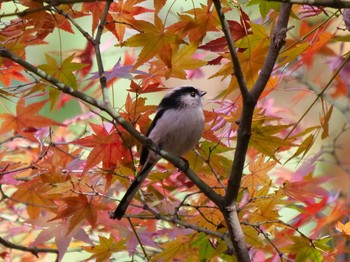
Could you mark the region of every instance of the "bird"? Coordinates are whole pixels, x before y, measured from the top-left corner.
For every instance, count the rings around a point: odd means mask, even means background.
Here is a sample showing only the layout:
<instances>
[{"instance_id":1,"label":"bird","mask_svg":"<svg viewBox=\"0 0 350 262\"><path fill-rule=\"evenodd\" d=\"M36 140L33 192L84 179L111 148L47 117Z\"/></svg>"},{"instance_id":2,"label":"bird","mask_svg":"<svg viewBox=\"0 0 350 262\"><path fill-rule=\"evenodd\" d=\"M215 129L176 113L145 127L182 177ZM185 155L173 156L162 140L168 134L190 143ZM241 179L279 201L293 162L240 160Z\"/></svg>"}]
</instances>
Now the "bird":
<instances>
[{"instance_id":1,"label":"bird","mask_svg":"<svg viewBox=\"0 0 350 262\"><path fill-rule=\"evenodd\" d=\"M162 99L156 110L156 114L146 134L147 137L156 144L158 148L163 150L178 158L182 158L182 155L194 148L198 144L203 132L205 119L203 111L202 97L207 93L192 86L180 86L169 91ZM120 220L124 215L131 201L141 185L161 157L156 153L143 146L140 157L140 164L141 168L134 180L121 200L115 211L111 214L111 218ZM187 164L189 163L184 159Z\"/></svg>"}]
</instances>

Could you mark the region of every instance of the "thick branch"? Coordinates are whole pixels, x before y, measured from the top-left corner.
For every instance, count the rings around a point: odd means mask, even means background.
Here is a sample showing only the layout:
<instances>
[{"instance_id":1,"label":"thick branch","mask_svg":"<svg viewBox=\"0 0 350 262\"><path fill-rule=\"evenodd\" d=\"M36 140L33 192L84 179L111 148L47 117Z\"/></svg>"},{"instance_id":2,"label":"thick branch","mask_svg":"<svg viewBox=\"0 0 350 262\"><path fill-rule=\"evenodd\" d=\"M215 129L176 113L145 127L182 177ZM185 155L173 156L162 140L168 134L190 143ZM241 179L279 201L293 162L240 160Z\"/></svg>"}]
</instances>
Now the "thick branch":
<instances>
[{"instance_id":1,"label":"thick branch","mask_svg":"<svg viewBox=\"0 0 350 262\"><path fill-rule=\"evenodd\" d=\"M350 1L348 0L265 0L267 1L278 2L294 4L299 4L317 6L329 7L338 8L350 8Z\"/></svg>"},{"instance_id":2,"label":"thick branch","mask_svg":"<svg viewBox=\"0 0 350 262\"><path fill-rule=\"evenodd\" d=\"M66 85L50 75L24 60L14 54L5 48L0 48L0 56L8 58L17 63L29 71L35 74L49 82L59 90L65 93L99 109L105 112L110 116L129 133L144 145L164 158L173 164L178 168L183 171L192 182L212 201L218 206L221 206L223 202L222 197L218 194L208 185L199 178L193 170L189 169L187 165L183 163L183 160L175 157L163 150L159 150L159 147L139 132L128 122L116 112L110 104L96 99L79 91L74 89L71 87Z\"/></svg>"},{"instance_id":3,"label":"thick branch","mask_svg":"<svg viewBox=\"0 0 350 262\"><path fill-rule=\"evenodd\" d=\"M251 127L253 115L256 104L268 81L271 75L281 47L284 45L289 17L291 9L291 4L285 3L281 5L279 17L275 27L271 36L271 42L266 59L256 82L249 93L243 97L243 108L238 130L237 133L237 142L233 164L231 170L226 193L224 200L224 207L221 209L225 218L238 261L250 261L250 259L246 244L244 235L239 220L237 210L237 198L239 191L244 167L245 163L245 159L251 134ZM225 36L229 46L232 43L232 38ZM222 22L222 27L227 27L227 23Z\"/></svg>"},{"instance_id":4,"label":"thick branch","mask_svg":"<svg viewBox=\"0 0 350 262\"><path fill-rule=\"evenodd\" d=\"M271 42L267 56L261 71L255 84L249 94L249 99L243 103L243 108L237 136L237 143L233 165L231 171L228 187L227 193L225 197L225 202L227 206L234 205L236 202L239 189L245 161L245 157L248 147L251 131L251 126L254 109L256 104L270 77L272 72L280 50L285 42L288 21L291 8L291 4L282 4L278 20L271 36Z\"/></svg>"}]
</instances>

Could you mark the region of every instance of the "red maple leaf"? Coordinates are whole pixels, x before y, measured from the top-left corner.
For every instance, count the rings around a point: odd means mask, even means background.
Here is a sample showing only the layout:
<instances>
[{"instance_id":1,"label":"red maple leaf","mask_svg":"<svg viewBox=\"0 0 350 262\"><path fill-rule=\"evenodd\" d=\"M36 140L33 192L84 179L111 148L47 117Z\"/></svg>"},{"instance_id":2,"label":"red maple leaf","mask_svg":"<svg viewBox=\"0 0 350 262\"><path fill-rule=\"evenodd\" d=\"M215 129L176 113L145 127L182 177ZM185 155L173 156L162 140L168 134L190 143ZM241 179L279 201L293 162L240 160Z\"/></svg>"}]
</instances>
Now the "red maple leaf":
<instances>
[{"instance_id":1,"label":"red maple leaf","mask_svg":"<svg viewBox=\"0 0 350 262\"><path fill-rule=\"evenodd\" d=\"M63 125L46 117L38 115L39 110L48 102L46 101L39 102L25 105L25 99L21 98L17 103L16 110L16 114L6 113L4 114L0 114L0 118L4 120L0 128L0 135L13 130L15 133L19 133L24 136L28 137L28 134L32 133L38 130L38 128L47 127L54 125ZM29 134L29 138L31 137Z\"/></svg>"},{"instance_id":2,"label":"red maple leaf","mask_svg":"<svg viewBox=\"0 0 350 262\"><path fill-rule=\"evenodd\" d=\"M115 129L108 131L102 126L96 124L90 123L90 125L94 133L94 134L75 141L74 144L93 148L89 154L85 164L84 172L102 162L103 164L103 168L115 168L118 162L127 163L131 163L131 158L128 149L124 146L120 137Z\"/></svg>"}]
</instances>

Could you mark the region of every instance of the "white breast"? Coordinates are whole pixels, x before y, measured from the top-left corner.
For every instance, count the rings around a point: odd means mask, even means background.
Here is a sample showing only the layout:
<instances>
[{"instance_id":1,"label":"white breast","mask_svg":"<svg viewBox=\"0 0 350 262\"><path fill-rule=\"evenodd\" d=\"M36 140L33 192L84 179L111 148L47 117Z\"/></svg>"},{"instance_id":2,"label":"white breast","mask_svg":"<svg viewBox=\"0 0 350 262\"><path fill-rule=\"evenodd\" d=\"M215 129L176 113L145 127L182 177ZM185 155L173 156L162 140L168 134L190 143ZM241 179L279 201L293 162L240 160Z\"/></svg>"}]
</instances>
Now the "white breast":
<instances>
[{"instance_id":1,"label":"white breast","mask_svg":"<svg viewBox=\"0 0 350 262\"><path fill-rule=\"evenodd\" d=\"M180 157L189 150L193 149L198 142L202 134L204 126L204 116L202 108L198 107L199 108L187 108L179 110L175 110L171 109L166 111L157 122L155 126L149 135L150 139L157 144L164 150L175 156ZM160 158L153 153L149 156L155 160Z\"/></svg>"}]
</instances>

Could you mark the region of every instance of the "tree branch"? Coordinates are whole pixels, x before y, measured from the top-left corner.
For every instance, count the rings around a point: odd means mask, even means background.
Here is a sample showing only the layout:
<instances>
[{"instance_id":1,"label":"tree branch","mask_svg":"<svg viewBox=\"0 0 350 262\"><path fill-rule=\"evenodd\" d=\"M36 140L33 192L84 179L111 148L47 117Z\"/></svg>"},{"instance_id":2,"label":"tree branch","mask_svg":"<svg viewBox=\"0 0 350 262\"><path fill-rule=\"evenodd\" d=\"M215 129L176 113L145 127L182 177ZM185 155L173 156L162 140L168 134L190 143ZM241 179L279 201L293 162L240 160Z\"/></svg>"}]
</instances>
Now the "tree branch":
<instances>
[{"instance_id":1,"label":"tree branch","mask_svg":"<svg viewBox=\"0 0 350 262\"><path fill-rule=\"evenodd\" d=\"M99 109L105 112L110 116L128 132L145 146L173 164L175 166L185 173L190 180L212 201L218 206L221 206L223 202L223 198L218 194L208 185L198 177L196 173L185 164L182 159L173 156L163 150L159 150L158 146L145 136L136 130L128 121L118 114L110 104L100 100L98 100L71 87L66 85L50 75L38 68L17 56L5 48L0 48L0 56L5 57L15 62L31 72L51 83L59 90L65 93Z\"/></svg>"},{"instance_id":2,"label":"tree branch","mask_svg":"<svg viewBox=\"0 0 350 262\"><path fill-rule=\"evenodd\" d=\"M329 7L338 8L350 8L350 1L348 0L267 0L265 1L278 2L293 4L299 4L317 6Z\"/></svg>"},{"instance_id":3,"label":"tree branch","mask_svg":"<svg viewBox=\"0 0 350 262\"><path fill-rule=\"evenodd\" d=\"M111 0L107 0L106 3L100 22L95 39L93 43L96 55L96 57L98 68L99 76L102 92L103 101L106 103L109 103L109 98L108 94L107 83L103 65L101 52L100 49L100 42L104 27L105 27L106 21L106 20L110 6L112 2Z\"/></svg>"},{"instance_id":4,"label":"tree branch","mask_svg":"<svg viewBox=\"0 0 350 262\"><path fill-rule=\"evenodd\" d=\"M228 249L228 253L232 253L234 252L232 244L229 238L228 237L227 233L221 233L216 231L210 230L206 228L180 220L177 216L166 216L159 213L155 211L147 205L144 205L144 209L147 210L152 213L155 219L169 222L183 226L185 228L189 228L198 232L202 232L208 235L211 235L221 239L225 241ZM132 216L128 216L126 217L130 217Z\"/></svg>"},{"instance_id":5,"label":"tree branch","mask_svg":"<svg viewBox=\"0 0 350 262\"><path fill-rule=\"evenodd\" d=\"M251 134L251 127L253 115L256 104L268 81L272 72L280 50L285 42L288 21L291 9L291 4L287 3L282 3L278 19L278 20L271 36L271 42L266 59L256 82L251 90L248 94L242 93L243 101L243 108L238 130L237 133L237 142L233 164L231 170L226 193L224 200L224 205L221 209L227 224L231 239L233 243L238 261L250 261L250 259L244 236L239 220L237 210L237 198L239 191L245 163L245 159ZM219 13L219 17L221 17L223 28L227 27L224 31L229 30L223 16ZM229 48L232 44L232 40L229 34L225 35ZM220 4L218 1L214 1L218 11L220 11ZM233 63L240 62L233 59ZM234 68L236 71L236 67L234 64Z\"/></svg>"},{"instance_id":6,"label":"tree branch","mask_svg":"<svg viewBox=\"0 0 350 262\"><path fill-rule=\"evenodd\" d=\"M233 40L231 36L230 30L227 22L223 13L221 5L220 0L213 0L216 10L218 14L227 43L230 53L234 69L234 74L237 80L243 100L245 100L248 95L248 89L246 85L240 63Z\"/></svg>"},{"instance_id":7,"label":"tree branch","mask_svg":"<svg viewBox=\"0 0 350 262\"><path fill-rule=\"evenodd\" d=\"M32 253L34 256L38 257L38 254L41 253L52 253L57 254L56 262L57 260L58 262L58 257L59 253L57 249L42 248L32 247L27 247L20 245L15 244L4 239L5 238L0 237L0 244L8 248L19 250Z\"/></svg>"}]
</instances>

